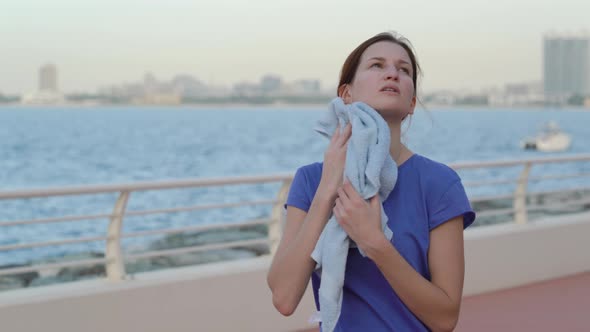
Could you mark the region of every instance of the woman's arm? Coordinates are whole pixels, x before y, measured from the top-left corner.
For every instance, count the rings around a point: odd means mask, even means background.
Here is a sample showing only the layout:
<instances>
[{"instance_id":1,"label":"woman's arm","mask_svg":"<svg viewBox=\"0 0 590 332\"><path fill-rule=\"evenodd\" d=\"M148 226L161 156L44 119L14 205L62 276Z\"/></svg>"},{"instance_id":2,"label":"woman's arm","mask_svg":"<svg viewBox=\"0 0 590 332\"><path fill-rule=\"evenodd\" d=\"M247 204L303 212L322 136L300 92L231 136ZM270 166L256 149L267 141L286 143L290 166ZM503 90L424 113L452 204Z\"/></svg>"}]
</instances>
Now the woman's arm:
<instances>
[{"instance_id":1,"label":"woman's arm","mask_svg":"<svg viewBox=\"0 0 590 332\"><path fill-rule=\"evenodd\" d=\"M310 256L313 251L324 227L330 218L336 197L336 192L342 181L346 156L347 144L352 132L352 126L349 124L341 131L339 126L335 131L324 154L324 160L320 182L307 213L299 208L289 206L287 209L286 224L281 241L277 249L267 276L267 282L273 294L273 303L279 312L287 316L292 314L298 305L309 282L310 277L316 264Z\"/></svg>"},{"instance_id":2,"label":"woman's arm","mask_svg":"<svg viewBox=\"0 0 590 332\"><path fill-rule=\"evenodd\" d=\"M421 275L405 260L391 243L384 237L367 251L367 256L374 261L398 296L417 317L433 331L453 331L458 321L464 277L463 217L457 217L440 225L430 232L430 245L428 253L429 266L432 280L428 281Z\"/></svg>"},{"instance_id":3,"label":"woman's arm","mask_svg":"<svg viewBox=\"0 0 590 332\"><path fill-rule=\"evenodd\" d=\"M267 282L273 294L273 303L275 307L282 315L289 316L294 312L304 293L316 263L310 256L322 231L330 216L336 196L318 189L310 207L308 213L296 207L288 206L287 210L286 225L281 240L267 276Z\"/></svg>"},{"instance_id":4,"label":"woman's arm","mask_svg":"<svg viewBox=\"0 0 590 332\"><path fill-rule=\"evenodd\" d=\"M381 226L381 204L379 199L376 195L367 202L359 195L349 182L345 181L344 185L338 189L338 197L335 204L334 213L339 223L346 232L378 267L392 288L408 308L425 324L433 331L452 331L458 320L463 285L464 273L463 217L459 216L444 223L430 231L430 245L428 251L428 257L431 281L427 280L410 265L384 235Z\"/></svg>"}]
</instances>

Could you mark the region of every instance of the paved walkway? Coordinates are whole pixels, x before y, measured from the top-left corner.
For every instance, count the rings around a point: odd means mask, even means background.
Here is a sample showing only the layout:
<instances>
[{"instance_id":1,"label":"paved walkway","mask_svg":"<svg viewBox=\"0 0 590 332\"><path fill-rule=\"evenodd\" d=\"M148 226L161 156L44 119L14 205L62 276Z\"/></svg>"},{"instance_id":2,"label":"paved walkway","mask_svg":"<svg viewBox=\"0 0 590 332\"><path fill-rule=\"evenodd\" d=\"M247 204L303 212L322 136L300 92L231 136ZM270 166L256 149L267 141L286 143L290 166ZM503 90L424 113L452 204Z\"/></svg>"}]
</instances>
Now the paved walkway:
<instances>
[{"instance_id":1,"label":"paved walkway","mask_svg":"<svg viewBox=\"0 0 590 332\"><path fill-rule=\"evenodd\" d=\"M568 332L590 332L590 271L583 273L567 277L485 294L467 297L463 300L460 320L455 332L469 332L473 331L482 332L513 332L522 332L526 331L547 332L561 331ZM320 330L315 328L304 332L316 332Z\"/></svg>"},{"instance_id":2,"label":"paved walkway","mask_svg":"<svg viewBox=\"0 0 590 332\"><path fill-rule=\"evenodd\" d=\"M542 332L549 331L586 332L590 331L590 271L581 274L496 292L465 298L462 304L460 320L455 332L475 331L483 332L492 331L531 331Z\"/></svg>"}]
</instances>

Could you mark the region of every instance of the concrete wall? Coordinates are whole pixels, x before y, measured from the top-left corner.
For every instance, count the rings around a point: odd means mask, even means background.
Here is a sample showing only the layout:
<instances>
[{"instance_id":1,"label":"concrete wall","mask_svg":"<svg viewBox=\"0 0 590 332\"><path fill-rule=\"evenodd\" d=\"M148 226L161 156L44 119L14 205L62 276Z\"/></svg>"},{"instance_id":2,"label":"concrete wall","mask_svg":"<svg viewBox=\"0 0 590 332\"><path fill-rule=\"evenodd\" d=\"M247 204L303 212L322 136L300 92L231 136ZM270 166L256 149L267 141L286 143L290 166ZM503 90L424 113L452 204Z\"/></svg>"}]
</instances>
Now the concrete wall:
<instances>
[{"instance_id":1,"label":"concrete wall","mask_svg":"<svg viewBox=\"0 0 590 332\"><path fill-rule=\"evenodd\" d=\"M523 225L510 224L476 227L465 232L465 249L466 271L464 289L465 296L514 287L534 282L590 271L590 213L585 213L553 218Z\"/></svg>"},{"instance_id":2,"label":"concrete wall","mask_svg":"<svg viewBox=\"0 0 590 332\"><path fill-rule=\"evenodd\" d=\"M84 332L127 331L131 332L238 331L292 331L312 326L306 322L314 310L310 287L296 313L290 317L284 317L275 310L272 304L271 294L266 284L266 272L270 263L270 256L260 258L141 274L132 280L122 282L92 281L0 293L0 331L39 332Z\"/></svg>"},{"instance_id":3,"label":"concrete wall","mask_svg":"<svg viewBox=\"0 0 590 332\"><path fill-rule=\"evenodd\" d=\"M261 258L141 274L126 282L90 281L0 293L0 324L2 331L53 331L57 332L80 331L139 331L143 332L160 331L291 331L309 328L308 318L315 310L309 288L297 311L292 317L284 318L274 310L265 277L271 257ZM577 273L590 270L590 242L586 238L590 233L590 213L526 225L497 225L468 229L465 234L466 271L465 295L472 295Z\"/></svg>"}]
</instances>

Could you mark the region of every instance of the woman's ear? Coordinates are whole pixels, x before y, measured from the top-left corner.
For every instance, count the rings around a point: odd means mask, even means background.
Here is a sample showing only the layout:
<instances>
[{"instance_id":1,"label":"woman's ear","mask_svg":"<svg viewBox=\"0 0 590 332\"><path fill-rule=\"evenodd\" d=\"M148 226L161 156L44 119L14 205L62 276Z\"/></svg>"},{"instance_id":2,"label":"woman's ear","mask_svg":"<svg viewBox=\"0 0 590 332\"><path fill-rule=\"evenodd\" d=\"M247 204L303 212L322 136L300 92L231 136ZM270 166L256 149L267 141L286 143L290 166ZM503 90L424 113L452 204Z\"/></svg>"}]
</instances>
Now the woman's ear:
<instances>
[{"instance_id":1,"label":"woman's ear","mask_svg":"<svg viewBox=\"0 0 590 332\"><path fill-rule=\"evenodd\" d=\"M417 98L415 94L412 98L410 105L410 109L409 114L413 114L414 113L415 105L416 107Z\"/></svg>"},{"instance_id":2,"label":"woman's ear","mask_svg":"<svg viewBox=\"0 0 590 332\"><path fill-rule=\"evenodd\" d=\"M344 84L340 86L338 90L338 96L343 100L345 104L350 104L352 101L352 97L350 89L350 84Z\"/></svg>"}]
</instances>

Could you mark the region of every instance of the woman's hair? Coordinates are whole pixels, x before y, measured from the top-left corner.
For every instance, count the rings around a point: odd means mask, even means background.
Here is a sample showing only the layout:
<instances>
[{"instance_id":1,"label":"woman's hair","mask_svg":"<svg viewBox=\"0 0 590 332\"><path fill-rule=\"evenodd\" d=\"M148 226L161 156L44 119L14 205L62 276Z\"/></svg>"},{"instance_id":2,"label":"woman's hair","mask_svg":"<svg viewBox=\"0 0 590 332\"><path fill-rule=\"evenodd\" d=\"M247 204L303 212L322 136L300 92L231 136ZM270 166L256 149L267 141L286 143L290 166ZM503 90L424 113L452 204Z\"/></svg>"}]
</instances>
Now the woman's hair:
<instances>
[{"instance_id":1,"label":"woman's hair","mask_svg":"<svg viewBox=\"0 0 590 332\"><path fill-rule=\"evenodd\" d=\"M337 89L337 95L340 95L340 91L343 85L352 83L359 65L361 57L365 50L372 45L379 42L384 41L395 43L405 49L410 58L413 70L412 78L414 86L414 94L417 98L417 89L418 77L421 73L421 70L409 40L398 34L390 32L383 32L365 41L350 53L343 65L341 71L339 83Z\"/></svg>"}]
</instances>

